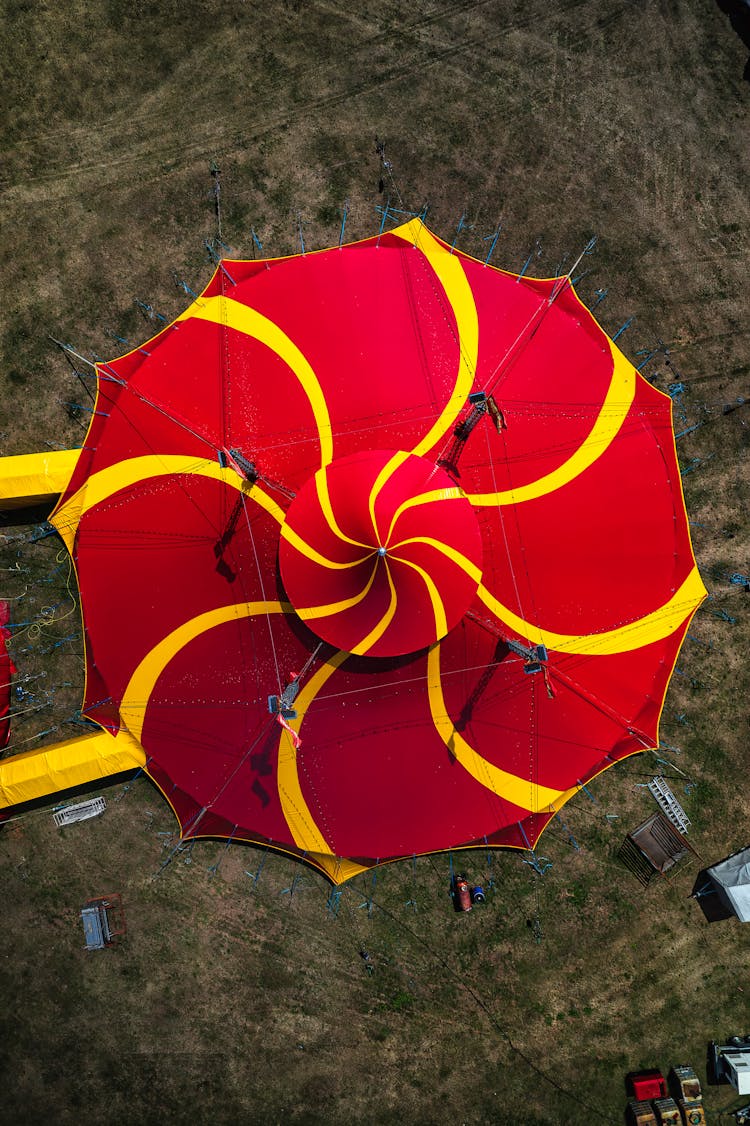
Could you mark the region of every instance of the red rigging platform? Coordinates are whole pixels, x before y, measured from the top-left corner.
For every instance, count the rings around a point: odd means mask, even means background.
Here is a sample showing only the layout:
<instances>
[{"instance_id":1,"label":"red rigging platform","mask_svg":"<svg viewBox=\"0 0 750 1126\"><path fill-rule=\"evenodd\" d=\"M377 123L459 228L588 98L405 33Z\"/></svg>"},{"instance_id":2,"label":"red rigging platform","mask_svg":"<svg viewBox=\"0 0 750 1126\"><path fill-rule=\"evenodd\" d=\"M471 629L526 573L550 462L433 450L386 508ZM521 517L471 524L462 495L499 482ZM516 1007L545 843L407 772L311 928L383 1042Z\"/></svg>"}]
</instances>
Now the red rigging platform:
<instances>
[{"instance_id":1,"label":"red rigging platform","mask_svg":"<svg viewBox=\"0 0 750 1126\"><path fill-rule=\"evenodd\" d=\"M197 301L147 344L98 368L98 398L86 444L53 519L73 555L80 585L86 644L85 714L108 731L143 745L147 771L169 799L185 837L208 835L247 840L305 857L336 881L384 860L470 845L532 846L557 808L608 765L658 742L658 719L679 646L704 592L690 544L667 397L638 375L577 298L568 279L533 280L486 266L448 247L416 220L376 239L289 259L223 263Z\"/></svg>"}]
</instances>

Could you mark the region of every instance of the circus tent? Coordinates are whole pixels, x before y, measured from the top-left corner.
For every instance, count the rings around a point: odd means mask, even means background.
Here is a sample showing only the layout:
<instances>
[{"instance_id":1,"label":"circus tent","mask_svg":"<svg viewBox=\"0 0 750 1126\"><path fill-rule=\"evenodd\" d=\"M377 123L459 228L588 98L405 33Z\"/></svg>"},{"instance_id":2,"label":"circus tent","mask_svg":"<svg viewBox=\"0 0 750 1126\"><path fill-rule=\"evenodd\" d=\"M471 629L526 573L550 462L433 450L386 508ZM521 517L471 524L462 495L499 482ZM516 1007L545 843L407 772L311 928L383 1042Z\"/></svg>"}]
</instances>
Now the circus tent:
<instances>
[{"instance_id":1,"label":"circus tent","mask_svg":"<svg viewBox=\"0 0 750 1126\"><path fill-rule=\"evenodd\" d=\"M691 548L667 398L638 374L577 297L569 277L537 280L497 270L454 250L415 220L380 236L330 250L265 261L223 261L200 297L150 342L97 369L97 403L83 451L59 464L60 501L51 519L74 559L80 589L86 651L85 713L102 731L56 752L64 783L66 755L77 764L67 781L141 765L172 804L183 837L216 836L268 846L302 856L337 882L384 860L471 845L532 848L554 813L604 768L657 743L660 712L681 642L704 592ZM0 792L7 808L51 786L35 752L16 757L14 782L0 763ZM13 467L12 480L43 493L31 459Z\"/></svg>"}]
</instances>

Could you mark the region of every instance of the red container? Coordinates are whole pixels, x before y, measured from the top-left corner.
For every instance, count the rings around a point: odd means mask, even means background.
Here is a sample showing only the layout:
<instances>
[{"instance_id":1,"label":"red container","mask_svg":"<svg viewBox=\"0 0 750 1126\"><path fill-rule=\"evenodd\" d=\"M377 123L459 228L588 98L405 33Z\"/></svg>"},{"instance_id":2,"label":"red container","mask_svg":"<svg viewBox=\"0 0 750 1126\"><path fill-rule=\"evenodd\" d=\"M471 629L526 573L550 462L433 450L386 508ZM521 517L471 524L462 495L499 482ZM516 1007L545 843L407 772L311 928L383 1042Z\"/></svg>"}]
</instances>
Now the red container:
<instances>
[{"instance_id":1,"label":"red container","mask_svg":"<svg viewBox=\"0 0 750 1126\"><path fill-rule=\"evenodd\" d=\"M454 897L458 907L462 911L467 912L472 910L471 893L466 877L458 876L455 881Z\"/></svg>"},{"instance_id":2,"label":"red container","mask_svg":"<svg viewBox=\"0 0 750 1126\"><path fill-rule=\"evenodd\" d=\"M666 1081L659 1070L649 1070L628 1077L633 1096L639 1100L649 1100L663 1098L667 1095Z\"/></svg>"}]
</instances>

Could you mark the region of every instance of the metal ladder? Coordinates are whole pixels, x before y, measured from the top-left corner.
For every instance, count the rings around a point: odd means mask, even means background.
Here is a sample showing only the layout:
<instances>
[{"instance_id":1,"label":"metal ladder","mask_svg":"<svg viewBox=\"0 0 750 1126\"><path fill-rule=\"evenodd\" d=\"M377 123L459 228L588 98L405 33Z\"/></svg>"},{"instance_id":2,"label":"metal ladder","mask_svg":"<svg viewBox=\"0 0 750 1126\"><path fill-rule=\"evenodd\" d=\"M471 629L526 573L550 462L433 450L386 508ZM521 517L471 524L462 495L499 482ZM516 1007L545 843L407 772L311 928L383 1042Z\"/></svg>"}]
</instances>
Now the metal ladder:
<instances>
[{"instance_id":1,"label":"metal ladder","mask_svg":"<svg viewBox=\"0 0 750 1126\"><path fill-rule=\"evenodd\" d=\"M690 822L685 812L663 777L656 776L648 784L648 789L662 810L682 835L687 835Z\"/></svg>"},{"instance_id":2,"label":"metal ladder","mask_svg":"<svg viewBox=\"0 0 750 1126\"><path fill-rule=\"evenodd\" d=\"M69 805L53 813L53 819L56 826L61 827L74 823L82 821L101 815L106 810L106 800L100 796L74 805Z\"/></svg>"}]
</instances>

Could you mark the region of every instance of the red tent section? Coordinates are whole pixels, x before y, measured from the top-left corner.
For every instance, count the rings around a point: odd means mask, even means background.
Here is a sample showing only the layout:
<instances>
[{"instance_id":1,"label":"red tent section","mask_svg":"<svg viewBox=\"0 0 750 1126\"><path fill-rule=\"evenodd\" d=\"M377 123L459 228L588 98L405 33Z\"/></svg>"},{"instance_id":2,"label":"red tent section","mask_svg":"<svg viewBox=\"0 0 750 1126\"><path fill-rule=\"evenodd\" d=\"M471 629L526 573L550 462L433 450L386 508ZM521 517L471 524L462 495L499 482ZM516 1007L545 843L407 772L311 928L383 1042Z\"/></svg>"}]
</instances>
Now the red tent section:
<instances>
[{"instance_id":1,"label":"red tent section","mask_svg":"<svg viewBox=\"0 0 750 1126\"><path fill-rule=\"evenodd\" d=\"M148 771L172 803L185 835L220 835L268 844L306 857L336 879L378 861L470 844L533 845L556 808L603 768L656 742L659 714L680 643L704 592L691 549L671 426L670 400L637 375L563 279L533 280L494 270L450 249L416 221L376 239L318 253L265 262L225 261L195 304L145 346L99 368L98 408L74 476L53 518L73 552L81 590L87 653L86 714L114 732L125 726L146 748Z\"/></svg>"},{"instance_id":2,"label":"red tent section","mask_svg":"<svg viewBox=\"0 0 750 1126\"><path fill-rule=\"evenodd\" d=\"M10 697L12 676L17 671L7 651L6 640L11 635L7 626L10 610L8 601L0 600L0 749L6 748L10 738Z\"/></svg>"}]
</instances>

